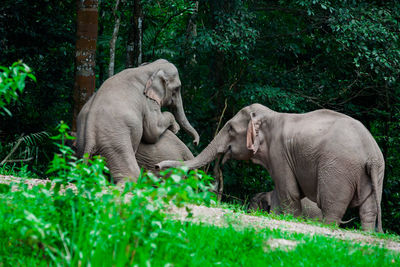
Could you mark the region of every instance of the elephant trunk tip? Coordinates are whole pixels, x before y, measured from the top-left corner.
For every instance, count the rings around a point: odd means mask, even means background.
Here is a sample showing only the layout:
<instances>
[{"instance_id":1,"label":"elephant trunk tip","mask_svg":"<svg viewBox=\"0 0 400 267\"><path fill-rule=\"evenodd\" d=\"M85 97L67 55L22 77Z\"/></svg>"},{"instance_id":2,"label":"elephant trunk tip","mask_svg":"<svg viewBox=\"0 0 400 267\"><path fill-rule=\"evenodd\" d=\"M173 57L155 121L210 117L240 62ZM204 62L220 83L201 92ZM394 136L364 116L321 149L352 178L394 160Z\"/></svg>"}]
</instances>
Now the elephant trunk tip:
<instances>
[{"instance_id":1,"label":"elephant trunk tip","mask_svg":"<svg viewBox=\"0 0 400 267\"><path fill-rule=\"evenodd\" d=\"M158 171L162 170L167 168L180 166L182 165L181 162L177 161L167 160L168 161L163 161L155 165L155 169Z\"/></svg>"},{"instance_id":2,"label":"elephant trunk tip","mask_svg":"<svg viewBox=\"0 0 400 267\"><path fill-rule=\"evenodd\" d=\"M193 142L195 146L198 146L199 144L199 135L198 134L194 136L194 138Z\"/></svg>"}]
</instances>

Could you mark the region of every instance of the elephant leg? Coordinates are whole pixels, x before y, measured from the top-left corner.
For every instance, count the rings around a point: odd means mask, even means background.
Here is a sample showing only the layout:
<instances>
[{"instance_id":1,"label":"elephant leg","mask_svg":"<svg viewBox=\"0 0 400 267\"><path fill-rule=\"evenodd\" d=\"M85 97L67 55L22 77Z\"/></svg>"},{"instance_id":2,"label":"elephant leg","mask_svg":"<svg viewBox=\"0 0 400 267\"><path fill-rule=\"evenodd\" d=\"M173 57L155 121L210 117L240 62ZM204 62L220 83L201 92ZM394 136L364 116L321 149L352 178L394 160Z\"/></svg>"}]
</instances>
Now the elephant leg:
<instances>
[{"instance_id":1,"label":"elephant leg","mask_svg":"<svg viewBox=\"0 0 400 267\"><path fill-rule=\"evenodd\" d=\"M161 113L159 110L156 110L151 113L146 115L143 121L143 135L142 137L145 142L152 144L156 143L159 139L162 134L169 128L174 134L179 130L179 126L175 120L175 118L172 113L166 111Z\"/></svg>"},{"instance_id":2,"label":"elephant leg","mask_svg":"<svg viewBox=\"0 0 400 267\"><path fill-rule=\"evenodd\" d=\"M375 229L376 222L377 210L376 202L374 198L372 193L362 204L359 209L359 214L361 221L362 229L365 231L374 231Z\"/></svg>"},{"instance_id":3,"label":"elephant leg","mask_svg":"<svg viewBox=\"0 0 400 267\"><path fill-rule=\"evenodd\" d=\"M329 165L320 168L318 172L318 181L317 198L318 206L322 209L323 219L327 224L333 224L331 223L339 224L346 211L348 206L352 199L354 194L354 188L348 181L351 179L346 179L346 175L348 175L348 171L342 170L336 166Z\"/></svg>"},{"instance_id":4,"label":"elephant leg","mask_svg":"<svg viewBox=\"0 0 400 267\"><path fill-rule=\"evenodd\" d=\"M129 135L124 136L120 136L119 138L113 138L114 141L111 141L106 147L102 149L102 153L106 159L107 165L110 170L111 175L115 184L119 184L128 181L132 181L136 182L138 177L140 176L140 167L139 167L136 159L135 152L136 147L132 146L131 140Z\"/></svg>"},{"instance_id":5,"label":"elephant leg","mask_svg":"<svg viewBox=\"0 0 400 267\"><path fill-rule=\"evenodd\" d=\"M134 154L129 152L114 151L113 156L107 159L107 164L110 170L111 175L115 184L119 184L128 181L132 181L136 182L138 177L140 176L140 169L138 165Z\"/></svg>"},{"instance_id":6,"label":"elephant leg","mask_svg":"<svg viewBox=\"0 0 400 267\"><path fill-rule=\"evenodd\" d=\"M297 182L293 173L289 166L280 166L279 170L274 172L274 177L277 178L272 180L274 180L276 196L274 196L275 200L274 203L279 203L279 209L285 213L290 213L297 217L297 216L301 216L301 192ZM274 210L276 210L276 204L271 207Z\"/></svg>"}]
</instances>

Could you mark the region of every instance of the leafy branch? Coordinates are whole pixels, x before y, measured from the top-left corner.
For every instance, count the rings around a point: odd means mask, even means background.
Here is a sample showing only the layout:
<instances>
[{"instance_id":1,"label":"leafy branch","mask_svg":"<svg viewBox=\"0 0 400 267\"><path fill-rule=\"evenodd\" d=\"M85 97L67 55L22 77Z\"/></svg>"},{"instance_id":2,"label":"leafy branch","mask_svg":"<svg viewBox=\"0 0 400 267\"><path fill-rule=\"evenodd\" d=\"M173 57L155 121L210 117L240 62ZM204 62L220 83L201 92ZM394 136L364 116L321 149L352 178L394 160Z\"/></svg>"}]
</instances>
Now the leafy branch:
<instances>
[{"instance_id":1,"label":"leafy branch","mask_svg":"<svg viewBox=\"0 0 400 267\"><path fill-rule=\"evenodd\" d=\"M25 82L26 76L36 82L36 77L30 72L32 72L30 68L20 60L20 61L13 63L11 67L6 67L0 66L0 108L4 111L0 111L0 115L8 114L9 116L13 115L11 113L5 106L17 100L18 94L22 93L25 86Z\"/></svg>"}]
</instances>

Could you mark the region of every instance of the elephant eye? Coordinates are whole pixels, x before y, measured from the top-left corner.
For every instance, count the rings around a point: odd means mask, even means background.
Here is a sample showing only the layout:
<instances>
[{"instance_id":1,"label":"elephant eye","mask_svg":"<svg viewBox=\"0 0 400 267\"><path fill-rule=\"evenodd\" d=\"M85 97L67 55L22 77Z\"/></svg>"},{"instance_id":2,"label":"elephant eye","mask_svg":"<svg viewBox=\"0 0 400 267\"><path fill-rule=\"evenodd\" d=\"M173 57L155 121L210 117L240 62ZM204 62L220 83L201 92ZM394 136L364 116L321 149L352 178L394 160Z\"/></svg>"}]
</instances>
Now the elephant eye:
<instances>
[{"instance_id":1,"label":"elephant eye","mask_svg":"<svg viewBox=\"0 0 400 267\"><path fill-rule=\"evenodd\" d=\"M236 131L235 130L231 124L228 125L228 130L229 134L232 134Z\"/></svg>"},{"instance_id":2,"label":"elephant eye","mask_svg":"<svg viewBox=\"0 0 400 267\"><path fill-rule=\"evenodd\" d=\"M175 87L172 91L172 92L174 95L178 94L179 90L180 87Z\"/></svg>"}]
</instances>

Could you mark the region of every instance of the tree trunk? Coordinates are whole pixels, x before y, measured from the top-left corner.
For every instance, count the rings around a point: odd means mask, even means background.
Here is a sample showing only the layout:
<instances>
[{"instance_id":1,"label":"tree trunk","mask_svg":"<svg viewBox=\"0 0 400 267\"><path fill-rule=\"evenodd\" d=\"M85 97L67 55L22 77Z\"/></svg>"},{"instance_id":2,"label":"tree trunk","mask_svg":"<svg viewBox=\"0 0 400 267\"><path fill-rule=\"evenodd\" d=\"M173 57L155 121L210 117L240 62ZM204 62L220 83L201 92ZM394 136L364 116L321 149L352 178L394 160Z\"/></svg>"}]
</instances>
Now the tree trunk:
<instances>
[{"instance_id":1,"label":"tree trunk","mask_svg":"<svg viewBox=\"0 0 400 267\"><path fill-rule=\"evenodd\" d=\"M191 46L192 41L197 35L197 26L196 21L198 13L199 3L199 1L195 1L195 8L193 13L190 17L187 26L186 32L186 36L187 48L185 52L187 61L189 63L192 65L196 65L197 63L195 58L195 54L193 53L192 44Z\"/></svg>"},{"instance_id":2,"label":"tree trunk","mask_svg":"<svg viewBox=\"0 0 400 267\"><path fill-rule=\"evenodd\" d=\"M384 128L384 139L382 151L385 160L386 158L387 160L389 153L389 148L390 146L389 141L389 137L394 135L391 134L391 133L392 113L390 92L387 83L385 86L385 100L386 107L385 112L386 110L387 114L385 117ZM389 207L389 198L385 192L383 192L382 197L382 202L384 208ZM383 184L383 188L387 188L388 179L384 179ZM389 174L389 168L385 168L385 173L384 177L389 177L388 172Z\"/></svg>"},{"instance_id":3,"label":"tree trunk","mask_svg":"<svg viewBox=\"0 0 400 267\"><path fill-rule=\"evenodd\" d=\"M75 68L74 99L73 121L72 130L76 132L76 119L79 112L83 106L94 92L95 90L95 62L96 48L98 24L98 0L77 0L77 34L75 60Z\"/></svg>"},{"instance_id":4,"label":"tree trunk","mask_svg":"<svg viewBox=\"0 0 400 267\"><path fill-rule=\"evenodd\" d=\"M107 52L105 47L99 43L97 46L97 52L96 50L97 57L96 64L98 67L99 72L98 74L98 78L96 81L96 86L98 86L102 84L107 77L106 72L107 64L104 58L106 58L105 53ZM98 35L98 36L102 36L104 32L104 23L101 23L101 22L105 16L105 9L100 7L101 14L100 12L99 16Z\"/></svg>"},{"instance_id":5,"label":"tree trunk","mask_svg":"<svg viewBox=\"0 0 400 267\"><path fill-rule=\"evenodd\" d=\"M214 82L214 86L218 91L222 91L225 81L224 65L225 57L224 52L220 51L219 47L214 47L214 51L212 59L210 61L211 66L210 69L212 70L210 73L212 77L211 78ZM224 3L227 1L210 1L210 19L212 26L213 30L215 30L217 34L220 34L218 27L220 22L217 20L219 12L224 12L226 13L230 10L225 7L228 4Z\"/></svg>"},{"instance_id":6,"label":"tree trunk","mask_svg":"<svg viewBox=\"0 0 400 267\"><path fill-rule=\"evenodd\" d=\"M121 0L116 0L116 3L113 12L115 23L113 32L112 37L110 41L110 58L108 72L108 77L114 76L115 58L115 50L116 42L118 37L118 33L120 25L120 15L116 12L118 12L118 8L120 1Z\"/></svg>"},{"instance_id":7,"label":"tree trunk","mask_svg":"<svg viewBox=\"0 0 400 267\"><path fill-rule=\"evenodd\" d=\"M188 40L191 36L197 36L197 26L196 21L198 13L199 3L199 1L195 1L195 6L194 11L190 18L188 23L186 32Z\"/></svg>"},{"instance_id":8,"label":"tree trunk","mask_svg":"<svg viewBox=\"0 0 400 267\"><path fill-rule=\"evenodd\" d=\"M130 29L129 29L127 49L127 56L126 67L129 68L137 66L142 64L142 47L143 25L143 15L140 0L134 0L134 10Z\"/></svg>"}]
</instances>

